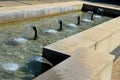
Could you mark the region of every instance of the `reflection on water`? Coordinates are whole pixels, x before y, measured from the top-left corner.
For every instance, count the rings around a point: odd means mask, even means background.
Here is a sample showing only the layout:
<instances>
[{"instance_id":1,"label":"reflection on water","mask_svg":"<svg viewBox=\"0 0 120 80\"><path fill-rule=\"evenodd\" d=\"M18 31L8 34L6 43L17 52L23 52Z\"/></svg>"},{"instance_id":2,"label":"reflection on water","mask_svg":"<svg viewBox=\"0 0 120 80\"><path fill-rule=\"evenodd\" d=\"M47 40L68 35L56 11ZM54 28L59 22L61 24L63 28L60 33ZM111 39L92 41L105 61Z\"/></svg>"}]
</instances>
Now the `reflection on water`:
<instances>
[{"instance_id":1,"label":"reflection on water","mask_svg":"<svg viewBox=\"0 0 120 80\"><path fill-rule=\"evenodd\" d=\"M81 22L79 26L78 24L77 27L70 27L67 26L65 25L70 23L70 25L68 26L76 26L72 24L76 23L78 21L76 17L73 17L73 14L81 15L81 19L85 17L85 13L80 12L72 13L73 12L69 13L53 16L43 18L35 19L28 21L15 22L2 25L0 25L0 65L0 80L30 80L35 77L52 67L52 64L48 61L45 59L41 57L42 53L42 48L47 45L57 41L65 38L72 35L87 29L92 27L105 21L112 19L113 18L102 16L102 18L96 19L92 19L93 23L89 23ZM37 40L31 40L32 37L33 39L34 33L35 32L26 25L30 25L33 24L37 27L38 35L38 36ZM54 21L57 19L62 19L63 23L64 24L62 26L63 30L59 32L56 30L59 29L60 25L58 22Z\"/></svg>"}]
</instances>

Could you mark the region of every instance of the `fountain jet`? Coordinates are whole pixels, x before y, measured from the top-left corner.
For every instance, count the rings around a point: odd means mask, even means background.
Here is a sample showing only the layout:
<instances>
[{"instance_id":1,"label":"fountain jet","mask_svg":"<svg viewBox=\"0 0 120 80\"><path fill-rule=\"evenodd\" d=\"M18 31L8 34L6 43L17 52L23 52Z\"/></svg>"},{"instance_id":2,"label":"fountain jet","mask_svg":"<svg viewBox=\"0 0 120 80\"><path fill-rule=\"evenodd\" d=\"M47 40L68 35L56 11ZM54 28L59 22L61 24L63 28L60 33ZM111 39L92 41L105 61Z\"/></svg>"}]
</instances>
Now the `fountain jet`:
<instances>
[{"instance_id":1,"label":"fountain jet","mask_svg":"<svg viewBox=\"0 0 120 80\"><path fill-rule=\"evenodd\" d=\"M78 21L76 25L80 25L80 16L78 14L77 17Z\"/></svg>"},{"instance_id":2,"label":"fountain jet","mask_svg":"<svg viewBox=\"0 0 120 80\"><path fill-rule=\"evenodd\" d=\"M36 55L34 56L29 59L28 59L26 64L20 68L21 71L26 73L29 74L34 75L36 77L44 72L49 69L53 67L53 65L46 59L38 55Z\"/></svg>"},{"instance_id":3,"label":"fountain jet","mask_svg":"<svg viewBox=\"0 0 120 80\"><path fill-rule=\"evenodd\" d=\"M99 9L95 12L98 14L94 15L94 18L101 19L103 15L104 11L104 9L98 8Z\"/></svg>"},{"instance_id":4,"label":"fountain jet","mask_svg":"<svg viewBox=\"0 0 120 80\"><path fill-rule=\"evenodd\" d=\"M75 14L72 14L74 15L72 16L77 18L77 23L75 25L74 23L70 23L66 24L67 27L76 28L80 25L80 16Z\"/></svg>"},{"instance_id":5,"label":"fountain jet","mask_svg":"<svg viewBox=\"0 0 120 80\"><path fill-rule=\"evenodd\" d=\"M98 14L102 16L103 16L104 10L105 9L98 8L97 13Z\"/></svg>"},{"instance_id":6,"label":"fountain jet","mask_svg":"<svg viewBox=\"0 0 120 80\"><path fill-rule=\"evenodd\" d=\"M86 15L84 16L86 17L81 20L84 22L90 23L94 21L92 21L94 16L94 12L90 11L87 11Z\"/></svg>"},{"instance_id":7,"label":"fountain jet","mask_svg":"<svg viewBox=\"0 0 120 80\"><path fill-rule=\"evenodd\" d=\"M29 27L33 29L34 33L33 40L37 40L38 36L37 31L37 29L35 25L29 25Z\"/></svg>"},{"instance_id":8,"label":"fountain jet","mask_svg":"<svg viewBox=\"0 0 120 80\"><path fill-rule=\"evenodd\" d=\"M33 40L37 40L38 37L37 30L36 26L32 25L31 26L34 31L34 35Z\"/></svg>"},{"instance_id":9,"label":"fountain jet","mask_svg":"<svg viewBox=\"0 0 120 80\"><path fill-rule=\"evenodd\" d=\"M58 20L59 25L60 25L59 29L56 30L61 31L63 30L62 24L63 26L63 24L62 20Z\"/></svg>"},{"instance_id":10,"label":"fountain jet","mask_svg":"<svg viewBox=\"0 0 120 80\"><path fill-rule=\"evenodd\" d=\"M80 15L74 14L73 13L73 17L76 17L77 18L77 22L76 25L80 25Z\"/></svg>"},{"instance_id":11,"label":"fountain jet","mask_svg":"<svg viewBox=\"0 0 120 80\"><path fill-rule=\"evenodd\" d=\"M91 11L88 11L87 13L89 17L90 15L90 20L93 20L93 15L95 14Z\"/></svg>"}]
</instances>

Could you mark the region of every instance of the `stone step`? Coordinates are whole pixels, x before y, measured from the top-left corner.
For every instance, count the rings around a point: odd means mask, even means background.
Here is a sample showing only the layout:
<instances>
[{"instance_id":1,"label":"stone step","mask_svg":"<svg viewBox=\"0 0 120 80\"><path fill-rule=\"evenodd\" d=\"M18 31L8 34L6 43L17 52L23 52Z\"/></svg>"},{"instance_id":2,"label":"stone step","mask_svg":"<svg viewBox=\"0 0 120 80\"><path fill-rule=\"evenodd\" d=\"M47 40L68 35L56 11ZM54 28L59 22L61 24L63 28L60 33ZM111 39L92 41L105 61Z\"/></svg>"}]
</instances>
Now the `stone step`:
<instances>
[{"instance_id":1,"label":"stone step","mask_svg":"<svg viewBox=\"0 0 120 80\"><path fill-rule=\"evenodd\" d=\"M101 53L97 51L84 48L81 48L75 52L74 51L74 55L73 55L64 61L60 63L51 69L34 79L32 80L110 80L111 78L112 66L114 57L113 55ZM51 56L53 56L52 54Z\"/></svg>"}]
</instances>

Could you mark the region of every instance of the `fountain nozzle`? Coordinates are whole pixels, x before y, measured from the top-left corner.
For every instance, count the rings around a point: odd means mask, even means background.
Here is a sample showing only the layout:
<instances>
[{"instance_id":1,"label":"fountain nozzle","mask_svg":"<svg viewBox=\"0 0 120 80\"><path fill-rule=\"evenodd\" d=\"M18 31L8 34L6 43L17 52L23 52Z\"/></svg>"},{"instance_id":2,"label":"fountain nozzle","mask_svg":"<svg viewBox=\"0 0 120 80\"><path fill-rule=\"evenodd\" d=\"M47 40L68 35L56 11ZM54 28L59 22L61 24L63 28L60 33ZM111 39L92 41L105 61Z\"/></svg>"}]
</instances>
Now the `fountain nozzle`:
<instances>
[{"instance_id":1,"label":"fountain nozzle","mask_svg":"<svg viewBox=\"0 0 120 80\"><path fill-rule=\"evenodd\" d=\"M78 21L76 25L80 25L80 16L78 15L77 17Z\"/></svg>"},{"instance_id":2,"label":"fountain nozzle","mask_svg":"<svg viewBox=\"0 0 120 80\"><path fill-rule=\"evenodd\" d=\"M90 16L90 20L94 20L93 19L94 12L90 11L87 11L88 16Z\"/></svg>"},{"instance_id":3,"label":"fountain nozzle","mask_svg":"<svg viewBox=\"0 0 120 80\"><path fill-rule=\"evenodd\" d=\"M63 24L62 20L60 20L57 22L61 25L60 26L58 30L58 31L62 31L63 29L62 24L63 26Z\"/></svg>"},{"instance_id":4,"label":"fountain nozzle","mask_svg":"<svg viewBox=\"0 0 120 80\"><path fill-rule=\"evenodd\" d=\"M77 22L76 25L80 25L80 15L74 14L73 13L73 17L76 17L77 18Z\"/></svg>"},{"instance_id":5,"label":"fountain nozzle","mask_svg":"<svg viewBox=\"0 0 120 80\"><path fill-rule=\"evenodd\" d=\"M98 7L97 14L98 14L102 16L103 16L104 10L105 9L99 8Z\"/></svg>"},{"instance_id":6,"label":"fountain nozzle","mask_svg":"<svg viewBox=\"0 0 120 80\"><path fill-rule=\"evenodd\" d=\"M36 26L33 25L32 28L33 29L35 33L34 34L33 40L36 40L38 37L37 30Z\"/></svg>"}]
</instances>

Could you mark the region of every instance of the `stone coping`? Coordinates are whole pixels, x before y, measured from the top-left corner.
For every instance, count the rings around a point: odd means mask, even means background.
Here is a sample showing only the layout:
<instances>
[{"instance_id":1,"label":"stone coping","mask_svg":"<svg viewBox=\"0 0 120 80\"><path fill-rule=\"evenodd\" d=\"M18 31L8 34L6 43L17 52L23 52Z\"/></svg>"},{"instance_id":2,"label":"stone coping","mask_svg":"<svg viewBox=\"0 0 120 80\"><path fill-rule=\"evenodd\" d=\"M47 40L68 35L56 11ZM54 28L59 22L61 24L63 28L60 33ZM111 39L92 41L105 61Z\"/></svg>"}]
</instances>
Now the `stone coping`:
<instances>
[{"instance_id":1,"label":"stone coping","mask_svg":"<svg viewBox=\"0 0 120 80\"><path fill-rule=\"evenodd\" d=\"M33 5L21 6L5 7L1 7L0 10L1 11L0 14L0 23L4 23L13 21L17 21L22 20L34 18L47 15L55 14L59 13L72 11L81 10L83 6L83 4L86 4L98 6L109 8L117 10L120 10L120 8L118 7L111 6L101 5L98 4L98 5L94 3L85 2L79 1L73 1L69 2L65 2L55 3L50 4L52 3L47 4Z\"/></svg>"},{"instance_id":2,"label":"stone coping","mask_svg":"<svg viewBox=\"0 0 120 80\"><path fill-rule=\"evenodd\" d=\"M51 4L37 5L22 6L7 7L0 8L0 23L4 23L13 21L17 21L22 20L34 18L47 15L55 14L59 13L72 11L79 10L82 8L82 3L74 2L66 2L64 3L58 3L54 4L56 3ZM80 6L78 8L72 5L77 5L79 4ZM68 5L65 5L66 4Z\"/></svg>"},{"instance_id":3,"label":"stone coping","mask_svg":"<svg viewBox=\"0 0 120 80\"><path fill-rule=\"evenodd\" d=\"M72 56L61 63L57 65L51 69L34 79L32 80L110 80L111 76L110 78L111 73L112 68L106 67L110 64L111 67L113 65L111 64L114 58L114 56L112 55L101 53L97 51L89 49L83 48L81 48L75 52L74 51L74 55L72 55ZM100 75L104 70L105 72L105 73L109 72L110 71L110 72L110 73L106 74L102 75L100 77ZM109 69L109 71L107 71L108 70L104 68L108 68ZM104 78L104 75L108 77L106 78ZM99 77L102 79L97 78Z\"/></svg>"},{"instance_id":4,"label":"stone coping","mask_svg":"<svg viewBox=\"0 0 120 80\"><path fill-rule=\"evenodd\" d=\"M79 34L76 34L67 38L61 40L56 42L44 47L45 48L50 49L48 50L53 50L58 52L65 53L71 55L72 55L73 52L81 47L89 48L93 48L94 50L95 46L94 48L95 42L93 41L82 38L81 39L81 35L80 37L81 33L77 33Z\"/></svg>"},{"instance_id":5,"label":"stone coping","mask_svg":"<svg viewBox=\"0 0 120 80\"><path fill-rule=\"evenodd\" d=\"M113 34L118 31L120 30L120 27L117 25L120 25L120 21L119 23L120 19L120 17L115 18L113 19L98 25L96 27L92 27L100 30L108 31L112 33L110 34Z\"/></svg>"}]
</instances>

